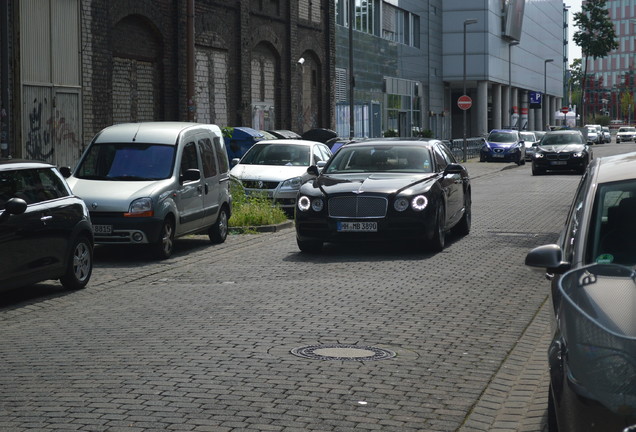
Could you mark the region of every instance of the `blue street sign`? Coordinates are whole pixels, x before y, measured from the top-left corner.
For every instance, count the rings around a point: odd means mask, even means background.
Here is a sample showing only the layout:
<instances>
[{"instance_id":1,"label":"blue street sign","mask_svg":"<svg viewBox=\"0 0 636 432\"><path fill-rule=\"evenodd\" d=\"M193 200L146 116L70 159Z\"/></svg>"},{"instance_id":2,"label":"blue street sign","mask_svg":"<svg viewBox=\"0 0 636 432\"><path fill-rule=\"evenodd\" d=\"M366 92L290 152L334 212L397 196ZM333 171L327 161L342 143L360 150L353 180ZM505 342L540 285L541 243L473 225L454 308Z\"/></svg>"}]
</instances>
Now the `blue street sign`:
<instances>
[{"instance_id":1,"label":"blue street sign","mask_svg":"<svg viewBox=\"0 0 636 432\"><path fill-rule=\"evenodd\" d=\"M542 94L543 93L539 92L530 91L529 93L528 91L529 97L529 107L532 108L541 108L542 100Z\"/></svg>"}]
</instances>

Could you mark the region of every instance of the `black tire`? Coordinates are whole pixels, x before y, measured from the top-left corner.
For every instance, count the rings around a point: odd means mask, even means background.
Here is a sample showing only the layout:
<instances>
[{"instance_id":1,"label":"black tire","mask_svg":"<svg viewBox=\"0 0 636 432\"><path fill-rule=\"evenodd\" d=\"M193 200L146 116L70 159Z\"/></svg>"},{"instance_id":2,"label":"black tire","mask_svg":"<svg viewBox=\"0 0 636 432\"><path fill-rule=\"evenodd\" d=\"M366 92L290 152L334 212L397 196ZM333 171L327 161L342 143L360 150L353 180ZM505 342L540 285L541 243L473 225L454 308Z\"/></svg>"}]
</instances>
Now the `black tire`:
<instances>
[{"instance_id":1,"label":"black tire","mask_svg":"<svg viewBox=\"0 0 636 432\"><path fill-rule=\"evenodd\" d=\"M208 233L209 238L212 243L222 243L226 240L228 233L228 213L226 207L222 207L217 218L215 224L210 227Z\"/></svg>"},{"instance_id":2,"label":"black tire","mask_svg":"<svg viewBox=\"0 0 636 432\"><path fill-rule=\"evenodd\" d=\"M465 236L469 234L471 229L472 216L471 205L472 203L470 190L465 194L465 200L464 207L465 205L465 210L464 214L458 223L453 229L453 233L460 236Z\"/></svg>"},{"instance_id":3,"label":"black tire","mask_svg":"<svg viewBox=\"0 0 636 432\"><path fill-rule=\"evenodd\" d=\"M435 252L440 252L444 249L445 245L445 229L444 225L445 217L445 211L442 203L440 203L436 211L436 220L434 229L430 239L428 241L428 247L430 251Z\"/></svg>"},{"instance_id":4,"label":"black tire","mask_svg":"<svg viewBox=\"0 0 636 432\"><path fill-rule=\"evenodd\" d=\"M301 252L308 253L318 253L322 250L323 242L314 240L301 240L297 238L297 244Z\"/></svg>"},{"instance_id":5,"label":"black tire","mask_svg":"<svg viewBox=\"0 0 636 432\"><path fill-rule=\"evenodd\" d=\"M174 238L175 232L174 227L174 223L171 218L166 218L163 223L159 237L153 245L153 251L155 256L159 259L166 259L170 258L173 252L174 248Z\"/></svg>"},{"instance_id":6,"label":"black tire","mask_svg":"<svg viewBox=\"0 0 636 432\"><path fill-rule=\"evenodd\" d=\"M548 406L546 423L547 427L547 432L558 432L558 426L556 414L556 409L553 396L551 385L548 390Z\"/></svg>"},{"instance_id":7,"label":"black tire","mask_svg":"<svg viewBox=\"0 0 636 432\"><path fill-rule=\"evenodd\" d=\"M67 269L65 275L60 278L61 283L66 289L76 290L84 288L90 279L93 267L93 247L88 237L84 236L79 236L75 241L71 249L71 253L67 265Z\"/></svg>"}]
</instances>

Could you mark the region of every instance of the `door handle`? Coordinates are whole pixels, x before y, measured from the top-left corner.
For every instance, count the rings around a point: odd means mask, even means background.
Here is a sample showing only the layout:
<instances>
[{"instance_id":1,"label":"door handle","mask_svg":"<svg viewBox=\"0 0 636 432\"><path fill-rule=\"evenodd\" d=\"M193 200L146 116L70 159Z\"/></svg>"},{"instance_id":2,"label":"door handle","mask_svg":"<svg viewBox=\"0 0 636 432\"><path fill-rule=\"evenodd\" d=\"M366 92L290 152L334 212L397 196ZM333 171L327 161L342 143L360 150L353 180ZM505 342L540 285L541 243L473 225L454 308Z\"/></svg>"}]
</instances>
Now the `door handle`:
<instances>
[{"instance_id":1,"label":"door handle","mask_svg":"<svg viewBox=\"0 0 636 432\"><path fill-rule=\"evenodd\" d=\"M41 222L45 225L50 221L54 218L53 217L49 215L45 216L43 216L40 218Z\"/></svg>"}]
</instances>

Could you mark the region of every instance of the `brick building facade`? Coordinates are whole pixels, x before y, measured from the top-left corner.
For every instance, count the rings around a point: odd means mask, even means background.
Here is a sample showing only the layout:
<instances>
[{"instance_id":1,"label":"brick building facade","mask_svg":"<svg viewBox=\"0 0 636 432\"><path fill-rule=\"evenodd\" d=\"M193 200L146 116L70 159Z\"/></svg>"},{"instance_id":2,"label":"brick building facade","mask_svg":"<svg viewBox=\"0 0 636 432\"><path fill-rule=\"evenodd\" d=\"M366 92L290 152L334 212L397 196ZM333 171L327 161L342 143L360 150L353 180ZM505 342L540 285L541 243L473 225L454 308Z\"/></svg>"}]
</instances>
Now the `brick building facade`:
<instances>
[{"instance_id":1,"label":"brick building facade","mask_svg":"<svg viewBox=\"0 0 636 432\"><path fill-rule=\"evenodd\" d=\"M106 125L128 121L169 120L186 120L230 126L247 126L259 129L289 129L300 133L312 127L333 127L334 33L333 1L325 0L239 0L231 1L195 0L194 5L194 100L187 99L187 0L126 0L85 2L84 44L91 47L83 60L84 96L84 135L85 141ZM297 62L304 57L303 65Z\"/></svg>"},{"instance_id":2,"label":"brick building facade","mask_svg":"<svg viewBox=\"0 0 636 432\"><path fill-rule=\"evenodd\" d=\"M288 129L300 133L314 127L334 128L335 31L334 4L330 0L24 0L9 9L10 36L15 37L15 49L8 62L6 36L2 39L3 65L11 63L11 69L3 79L11 83L9 102L2 100L6 114L2 133L9 136L9 155L44 160L60 165L74 165L91 138L103 128L114 123L150 121L192 121L229 126L246 126L258 129Z\"/></svg>"}]
</instances>

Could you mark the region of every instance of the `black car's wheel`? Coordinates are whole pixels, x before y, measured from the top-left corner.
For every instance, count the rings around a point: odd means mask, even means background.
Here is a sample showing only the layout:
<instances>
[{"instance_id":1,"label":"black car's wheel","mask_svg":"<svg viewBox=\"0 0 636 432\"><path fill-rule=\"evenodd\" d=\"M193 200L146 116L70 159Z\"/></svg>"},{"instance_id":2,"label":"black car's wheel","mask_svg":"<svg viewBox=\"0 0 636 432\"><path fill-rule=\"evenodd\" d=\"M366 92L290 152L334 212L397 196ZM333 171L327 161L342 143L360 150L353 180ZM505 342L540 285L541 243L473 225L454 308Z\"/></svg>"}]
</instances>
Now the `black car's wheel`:
<instances>
[{"instance_id":1,"label":"black car's wheel","mask_svg":"<svg viewBox=\"0 0 636 432\"><path fill-rule=\"evenodd\" d=\"M453 229L453 233L462 236L468 235L470 231L471 227L471 221L472 217L471 210L471 198L470 191L468 191L465 196L465 200L464 207L465 205L465 210L464 214L458 223Z\"/></svg>"},{"instance_id":2,"label":"black car's wheel","mask_svg":"<svg viewBox=\"0 0 636 432\"><path fill-rule=\"evenodd\" d=\"M444 225L445 217L445 211L442 204L440 204L437 209L436 214L436 221L434 229L431 237L428 242L429 249L433 252L439 252L443 250L445 246L445 229Z\"/></svg>"},{"instance_id":3,"label":"black car's wheel","mask_svg":"<svg viewBox=\"0 0 636 432\"><path fill-rule=\"evenodd\" d=\"M84 288L87 284L91 276L93 267L93 251L91 243L88 237L84 236L80 236L74 241L71 251L65 275L60 278L60 282L65 288L75 290Z\"/></svg>"},{"instance_id":4,"label":"black car's wheel","mask_svg":"<svg viewBox=\"0 0 636 432\"><path fill-rule=\"evenodd\" d=\"M547 432L558 432L558 425L556 415L556 410L554 402L554 398L552 392L551 385L548 391L548 401L547 420L546 419L547 426Z\"/></svg>"},{"instance_id":5,"label":"black car's wheel","mask_svg":"<svg viewBox=\"0 0 636 432\"><path fill-rule=\"evenodd\" d=\"M297 244L301 252L310 253L317 253L322 250L323 242L314 240L301 240L297 238Z\"/></svg>"},{"instance_id":6,"label":"black car's wheel","mask_svg":"<svg viewBox=\"0 0 636 432\"><path fill-rule=\"evenodd\" d=\"M222 207L217 218L217 222L209 228L208 235L211 242L216 243L222 243L226 240L228 232L228 215L226 207Z\"/></svg>"},{"instance_id":7,"label":"black car's wheel","mask_svg":"<svg viewBox=\"0 0 636 432\"><path fill-rule=\"evenodd\" d=\"M167 259L172 255L174 246L174 223L171 218L165 218L159 237L154 243L153 248L155 256L159 259Z\"/></svg>"}]
</instances>

